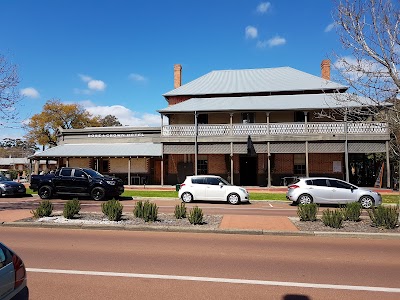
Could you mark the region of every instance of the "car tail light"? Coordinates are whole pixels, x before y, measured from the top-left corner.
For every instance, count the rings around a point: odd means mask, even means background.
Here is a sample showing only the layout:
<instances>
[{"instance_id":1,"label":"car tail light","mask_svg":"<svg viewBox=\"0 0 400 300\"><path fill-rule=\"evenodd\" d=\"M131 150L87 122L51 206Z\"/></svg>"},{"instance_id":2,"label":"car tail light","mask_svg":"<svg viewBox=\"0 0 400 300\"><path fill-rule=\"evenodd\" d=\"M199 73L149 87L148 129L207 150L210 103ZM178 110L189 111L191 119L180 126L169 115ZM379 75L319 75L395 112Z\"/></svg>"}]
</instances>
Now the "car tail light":
<instances>
[{"instance_id":1,"label":"car tail light","mask_svg":"<svg viewBox=\"0 0 400 300\"><path fill-rule=\"evenodd\" d=\"M180 189L184 186L186 185L183 183L181 184L179 189Z\"/></svg>"},{"instance_id":2,"label":"car tail light","mask_svg":"<svg viewBox=\"0 0 400 300\"><path fill-rule=\"evenodd\" d=\"M13 263L14 267L15 279L14 289L21 285L25 279L26 277L26 270L24 264L22 260L18 255L14 254L12 258Z\"/></svg>"},{"instance_id":3,"label":"car tail light","mask_svg":"<svg viewBox=\"0 0 400 300\"><path fill-rule=\"evenodd\" d=\"M294 184L289 186L288 185L288 189L291 189L300 188L300 186Z\"/></svg>"}]
</instances>

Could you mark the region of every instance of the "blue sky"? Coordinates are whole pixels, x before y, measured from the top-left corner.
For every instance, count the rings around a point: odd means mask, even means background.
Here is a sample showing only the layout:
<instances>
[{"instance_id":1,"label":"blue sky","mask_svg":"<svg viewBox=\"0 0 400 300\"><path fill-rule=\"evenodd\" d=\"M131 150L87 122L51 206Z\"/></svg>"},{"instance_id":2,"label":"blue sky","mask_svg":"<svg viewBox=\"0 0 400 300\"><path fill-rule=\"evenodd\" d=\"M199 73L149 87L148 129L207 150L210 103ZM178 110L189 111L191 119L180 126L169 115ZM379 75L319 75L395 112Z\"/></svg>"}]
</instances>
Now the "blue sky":
<instances>
[{"instance_id":1,"label":"blue sky","mask_svg":"<svg viewBox=\"0 0 400 300\"><path fill-rule=\"evenodd\" d=\"M168 106L163 94L173 89L173 64L182 64L182 85L214 70L260 68L289 66L314 75L321 76L320 63L330 55L333 50L340 52L340 44L334 28L332 17L333 1L327 0L320 1L310 0L297 1L289 0L256 1L250 0L204 0L200 1L180 0L157 0L149 1L127 0L1 0L2 25L0 29L0 53L4 54L10 62L17 64L21 81L19 88L24 97L18 106L21 123L40 111L48 99L58 99L66 103L80 103L94 115L115 114L124 125L143 126L160 126L161 118L157 111ZM0 128L0 139L7 137L20 138L25 134L20 125L16 125L14 129Z\"/></svg>"}]
</instances>

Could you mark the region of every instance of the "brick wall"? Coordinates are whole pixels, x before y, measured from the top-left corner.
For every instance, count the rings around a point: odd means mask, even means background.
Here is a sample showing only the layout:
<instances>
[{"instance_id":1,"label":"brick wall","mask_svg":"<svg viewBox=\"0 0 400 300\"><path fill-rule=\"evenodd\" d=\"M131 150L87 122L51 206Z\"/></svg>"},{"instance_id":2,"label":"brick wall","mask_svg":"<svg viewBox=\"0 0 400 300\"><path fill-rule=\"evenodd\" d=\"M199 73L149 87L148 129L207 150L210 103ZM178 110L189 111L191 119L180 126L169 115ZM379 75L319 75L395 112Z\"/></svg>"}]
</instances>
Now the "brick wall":
<instances>
[{"instance_id":1,"label":"brick wall","mask_svg":"<svg viewBox=\"0 0 400 300\"><path fill-rule=\"evenodd\" d=\"M340 161L342 166L343 166L344 162L343 161L344 157L343 153L327 153L323 154L315 153L311 153L313 154L309 154L309 172L312 173L318 173L316 174L325 173L334 173L333 170L333 161ZM343 173L343 167L342 167L342 172L340 173Z\"/></svg>"},{"instance_id":2,"label":"brick wall","mask_svg":"<svg viewBox=\"0 0 400 300\"><path fill-rule=\"evenodd\" d=\"M275 154L275 158L274 167L273 173L278 174L282 174L293 173L294 162L293 159L293 154Z\"/></svg>"},{"instance_id":3,"label":"brick wall","mask_svg":"<svg viewBox=\"0 0 400 300\"><path fill-rule=\"evenodd\" d=\"M224 174L228 172L227 167L226 169L225 155L208 155L208 173L211 174ZM229 166L228 165L230 171L230 164Z\"/></svg>"}]
</instances>

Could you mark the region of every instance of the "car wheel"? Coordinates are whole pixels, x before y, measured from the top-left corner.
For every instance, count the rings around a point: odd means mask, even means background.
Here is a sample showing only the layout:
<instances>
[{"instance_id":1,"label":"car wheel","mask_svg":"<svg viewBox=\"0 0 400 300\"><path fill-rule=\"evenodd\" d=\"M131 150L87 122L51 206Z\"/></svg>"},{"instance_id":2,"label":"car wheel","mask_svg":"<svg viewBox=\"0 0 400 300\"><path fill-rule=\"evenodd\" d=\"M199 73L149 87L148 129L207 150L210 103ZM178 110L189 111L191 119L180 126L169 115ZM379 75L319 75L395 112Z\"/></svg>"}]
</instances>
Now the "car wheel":
<instances>
[{"instance_id":1,"label":"car wheel","mask_svg":"<svg viewBox=\"0 0 400 300\"><path fill-rule=\"evenodd\" d=\"M38 191L38 195L39 195L41 199L50 199L52 195L52 189L50 186L46 185L43 185L45 186L40 187Z\"/></svg>"},{"instance_id":2,"label":"car wheel","mask_svg":"<svg viewBox=\"0 0 400 300\"><path fill-rule=\"evenodd\" d=\"M91 196L93 200L97 201L101 201L101 200L105 199L106 193L105 194L105 189L101 187L94 187L91 192Z\"/></svg>"},{"instance_id":3,"label":"car wheel","mask_svg":"<svg viewBox=\"0 0 400 300\"><path fill-rule=\"evenodd\" d=\"M230 204L235 205L239 203L240 201L240 197L239 195L235 193L232 193L228 195L227 200Z\"/></svg>"},{"instance_id":4,"label":"car wheel","mask_svg":"<svg viewBox=\"0 0 400 300\"><path fill-rule=\"evenodd\" d=\"M362 196L359 201L362 207L362 208L367 209L368 209L374 206L374 201L372 197L368 196Z\"/></svg>"},{"instance_id":5,"label":"car wheel","mask_svg":"<svg viewBox=\"0 0 400 300\"><path fill-rule=\"evenodd\" d=\"M298 197L297 202L299 204L309 204L313 202L313 199L311 195L307 194L303 194Z\"/></svg>"},{"instance_id":6,"label":"car wheel","mask_svg":"<svg viewBox=\"0 0 400 300\"><path fill-rule=\"evenodd\" d=\"M191 193L187 192L184 192L181 197L182 201L186 203L189 203L193 201L193 197Z\"/></svg>"}]
</instances>

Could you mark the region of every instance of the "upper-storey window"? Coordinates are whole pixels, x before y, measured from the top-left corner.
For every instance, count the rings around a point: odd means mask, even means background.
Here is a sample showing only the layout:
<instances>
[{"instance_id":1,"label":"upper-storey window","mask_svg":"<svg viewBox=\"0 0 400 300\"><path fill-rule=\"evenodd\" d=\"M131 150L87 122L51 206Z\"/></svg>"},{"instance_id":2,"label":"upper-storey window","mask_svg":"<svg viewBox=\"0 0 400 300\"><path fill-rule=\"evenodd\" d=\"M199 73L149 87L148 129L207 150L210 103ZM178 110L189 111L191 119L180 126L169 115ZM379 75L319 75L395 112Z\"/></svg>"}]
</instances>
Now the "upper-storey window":
<instances>
[{"instance_id":1,"label":"upper-storey window","mask_svg":"<svg viewBox=\"0 0 400 300\"><path fill-rule=\"evenodd\" d=\"M255 123L255 113L253 112L250 112L246 113L242 113L242 123Z\"/></svg>"},{"instance_id":2,"label":"upper-storey window","mask_svg":"<svg viewBox=\"0 0 400 300\"><path fill-rule=\"evenodd\" d=\"M197 121L199 125L200 124L208 124L208 114L199 114L198 117Z\"/></svg>"},{"instance_id":3,"label":"upper-storey window","mask_svg":"<svg viewBox=\"0 0 400 300\"><path fill-rule=\"evenodd\" d=\"M305 115L303 111L296 111L294 115L294 122L305 122Z\"/></svg>"}]
</instances>

